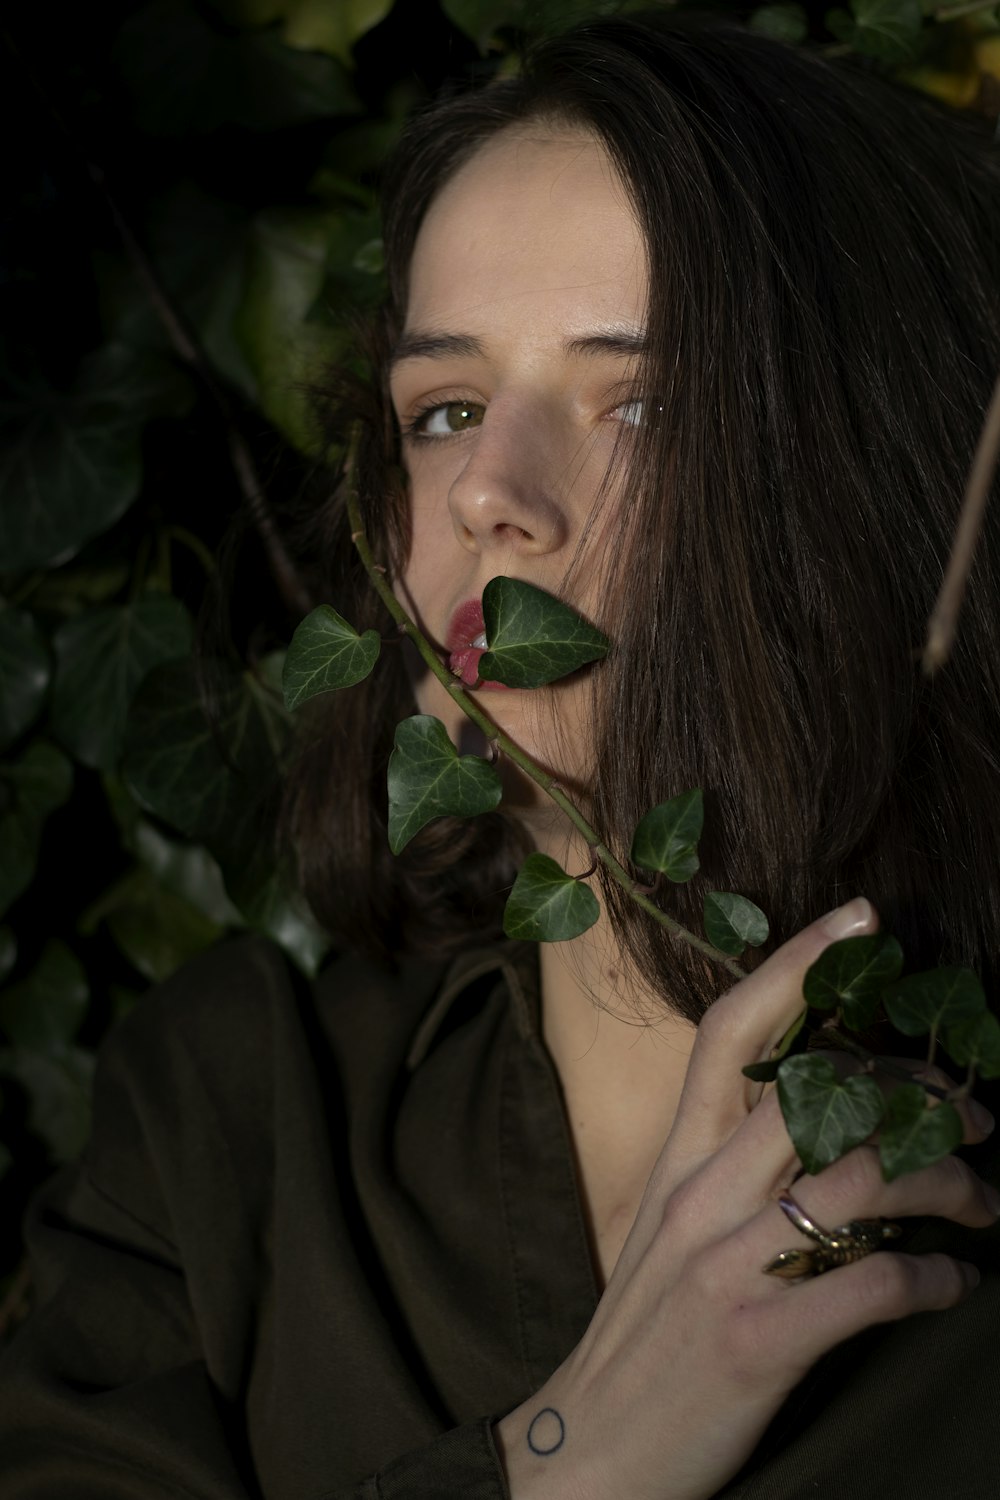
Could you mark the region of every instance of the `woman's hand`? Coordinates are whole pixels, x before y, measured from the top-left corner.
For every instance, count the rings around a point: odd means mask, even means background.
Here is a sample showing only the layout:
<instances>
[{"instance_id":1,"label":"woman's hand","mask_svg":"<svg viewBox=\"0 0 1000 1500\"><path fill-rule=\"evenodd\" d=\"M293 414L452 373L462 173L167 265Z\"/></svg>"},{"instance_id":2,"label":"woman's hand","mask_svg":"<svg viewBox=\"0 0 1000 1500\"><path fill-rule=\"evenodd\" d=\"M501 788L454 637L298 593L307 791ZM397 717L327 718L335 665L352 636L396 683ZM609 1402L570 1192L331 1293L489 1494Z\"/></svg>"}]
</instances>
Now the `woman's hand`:
<instances>
[{"instance_id":1,"label":"woman's hand","mask_svg":"<svg viewBox=\"0 0 1000 1500\"><path fill-rule=\"evenodd\" d=\"M633 1227L591 1324L581 1343L538 1393L495 1425L513 1500L702 1500L713 1495L744 1463L782 1402L816 1360L836 1344L872 1324L957 1305L979 1281L975 1268L945 1255L912 1256L886 1249L806 1281L786 1282L762 1270L781 1250L812 1244L787 1219L776 1202L801 1170L772 1089L761 1099L759 1087L741 1078L741 1066L767 1056L801 1007L803 974L833 940L876 929L878 919L868 902L858 899L804 930L710 1008L699 1028L675 1122L650 1178ZM813 1222L829 1229L855 1219L935 1214L975 1228L988 1226L1000 1210L979 1178L955 1156L887 1184L882 1179L876 1150L870 1145L856 1149L817 1176L796 1181L793 1196ZM985 1133L965 1110L966 1141L981 1140Z\"/></svg>"}]
</instances>

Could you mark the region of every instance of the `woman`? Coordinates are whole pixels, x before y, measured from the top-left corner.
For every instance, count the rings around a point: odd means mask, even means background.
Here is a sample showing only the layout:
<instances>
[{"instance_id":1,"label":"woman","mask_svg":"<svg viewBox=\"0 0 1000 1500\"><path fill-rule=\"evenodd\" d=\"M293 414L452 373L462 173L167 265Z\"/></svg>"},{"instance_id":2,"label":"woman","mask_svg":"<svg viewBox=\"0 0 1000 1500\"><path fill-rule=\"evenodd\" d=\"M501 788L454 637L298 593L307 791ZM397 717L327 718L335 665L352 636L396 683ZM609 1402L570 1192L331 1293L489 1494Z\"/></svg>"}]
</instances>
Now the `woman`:
<instances>
[{"instance_id":1,"label":"woman","mask_svg":"<svg viewBox=\"0 0 1000 1500\"><path fill-rule=\"evenodd\" d=\"M384 767L397 718L418 708L466 735L451 697L404 656L313 721L289 790L287 824L314 907L344 939L344 953L308 992L257 939L221 946L148 998L105 1047L88 1163L47 1191L31 1223L43 1302L7 1358L4 1495L112 1497L643 1497L992 1496L994 1443L980 1416L998 1386L997 1161L987 1148L884 1184L870 1145L802 1180L772 1093L760 1099L739 1069L769 1052L799 1009L804 971L832 940L879 926L870 894L917 968L953 955L991 977L997 953L995 518L989 524L954 662L928 687L911 661L943 564L998 350L996 165L973 130L898 92L728 27L660 15L586 27L542 49L525 79L445 104L416 124L386 178L390 291L358 468L367 520L399 595L474 692L482 643L474 604L489 578L504 573L561 593L616 641L606 665L539 693L478 691L497 724L568 784L617 848L652 803L699 783L711 810L704 880L760 900L785 943L736 987L609 896L607 916L574 944L535 949L498 940L498 905L528 844L580 870L590 861L527 784L510 774L503 817L434 825L395 863L384 851ZM911 1220L897 1246L794 1284L763 1274L777 1253L806 1245L801 1216L827 1228L856 1219ZM338 516L330 596L357 624L380 623ZM979 1147L993 1119L963 1105L966 1145ZM697 908L699 881L669 897L683 916Z\"/></svg>"}]
</instances>

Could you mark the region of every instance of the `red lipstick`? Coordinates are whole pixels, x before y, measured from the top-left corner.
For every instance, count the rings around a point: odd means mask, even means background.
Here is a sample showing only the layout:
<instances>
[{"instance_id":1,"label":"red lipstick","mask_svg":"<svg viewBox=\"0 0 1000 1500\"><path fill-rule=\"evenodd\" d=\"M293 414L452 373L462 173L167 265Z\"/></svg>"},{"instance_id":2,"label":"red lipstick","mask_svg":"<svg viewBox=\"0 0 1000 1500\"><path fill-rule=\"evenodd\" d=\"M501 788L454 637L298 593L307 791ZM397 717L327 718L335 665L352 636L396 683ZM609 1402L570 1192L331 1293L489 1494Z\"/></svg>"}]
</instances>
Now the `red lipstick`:
<instances>
[{"instance_id":1,"label":"red lipstick","mask_svg":"<svg viewBox=\"0 0 1000 1500\"><path fill-rule=\"evenodd\" d=\"M448 666L467 688L479 687L483 690L508 690L504 684L491 681L480 681L478 673L479 661L487 648L485 644L473 644L484 639L485 625L481 601L477 599L468 599L457 608L450 623L445 642L448 653Z\"/></svg>"}]
</instances>

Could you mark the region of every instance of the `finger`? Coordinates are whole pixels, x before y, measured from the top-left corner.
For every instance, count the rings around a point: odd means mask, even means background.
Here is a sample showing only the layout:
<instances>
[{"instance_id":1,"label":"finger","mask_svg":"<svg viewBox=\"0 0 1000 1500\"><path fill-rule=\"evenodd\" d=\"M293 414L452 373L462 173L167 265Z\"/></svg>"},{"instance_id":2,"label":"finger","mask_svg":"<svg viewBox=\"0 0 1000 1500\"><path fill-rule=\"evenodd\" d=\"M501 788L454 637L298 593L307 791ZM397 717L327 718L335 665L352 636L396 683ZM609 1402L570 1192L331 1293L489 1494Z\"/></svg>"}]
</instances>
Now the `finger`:
<instances>
[{"instance_id":1,"label":"finger","mask_svg":"<svg viewBox=\"0 0 1000 1500\"><path fill-rule=\"evenodd\" d=\"M857 898L804 929L775 952L763 964L710 1007L699 1026L670 1141L672 1151L700 1159L717 1151L747 1116L755 1100L748 1080L740 1079L742 1066L767 1057L803 1006L802 985L807 969L831 942L877 930L878 916L866 898Z\"/></svg>"},{"instance_id":2,"label":"finger","mask_svg":"<svg viewBox=\"0 0 1000 1500\"><path fill-rule=\"evenodd\" d=\"M784 1346L785 1353L800 1362L802 1376L834 1344L877 1323L897 1320L915 1313L950 1309L965 1299L979 1282L979 1271L970 1264L942 1254L910 1255L882 1250L852 1264L824 1274L806 1282L788 1283L775 1289L784 1315L776 1325L772 1317L768 1326L772 1337Z\"/></svg>"},{"instance_id":3,"label":"finger","mask_svg":"<svg viewBox=\"0 0 1000 1500\"><path fill-rule=\"evenodd\" d=\"M978 1144L989 1136L995 1127L995 1119L991 1112L978 1101L970 1097L959 1097L950 1101L960 1114L963 1125L963 1144ZM937 1066L928 1066L925 1061L909 1058L892 1057L883 1060L911 1074L914 1081L931 1085L943 1094L950 1094L956 1087L955 1081ZM876 1065L874 1075L887 1099L900 1084L899 1078L885 1073Z\"/></svg>"},{"instance_id":4,"label":"finger","mask_svg":"<svg viewBox=\"0 0 1000 1500\"><path fill-rule=\"evenodd\" d=\"M1000 1213L1000 1195L959 1158L953 1156L888 1183L883 1180L877 1150L868 1146L856 1149L813 1178L801 1177L785 1192L817 1227L830 1233L851 1221L882 1218L888 1221L932 1215L974 1228L991 1227ZM789 1222L777 1203L763 1207L750 1230L764 1265L783 1249L814 1247L808 1237Z\"/></svg>"}]
</instances>

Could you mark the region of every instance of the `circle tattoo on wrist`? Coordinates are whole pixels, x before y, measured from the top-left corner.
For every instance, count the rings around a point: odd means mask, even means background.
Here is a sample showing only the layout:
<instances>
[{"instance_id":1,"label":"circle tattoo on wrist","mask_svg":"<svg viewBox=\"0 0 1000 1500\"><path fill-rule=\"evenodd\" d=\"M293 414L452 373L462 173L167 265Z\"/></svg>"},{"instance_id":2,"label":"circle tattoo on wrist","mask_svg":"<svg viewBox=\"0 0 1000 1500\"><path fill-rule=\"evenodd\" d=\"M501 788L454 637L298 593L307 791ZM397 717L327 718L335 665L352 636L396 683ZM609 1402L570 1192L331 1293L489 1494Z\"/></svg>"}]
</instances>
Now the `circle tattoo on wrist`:
<instances>
[{"instance_id":1,"label":"circle tattoo on wrist","mask_svg":"<svg viewBox=\"0 0 1000 1500\"><path fill-rule=\"evenodd\" d=\"M528 1445L532 1452L540 1456L548 1456L557 1451L562 1446L565 1439L565 1425L560 1414L553 1407L547 1407L540 1410L534 1417L529 1426L527 1437Z\"/></svg>"}]
</instances>

